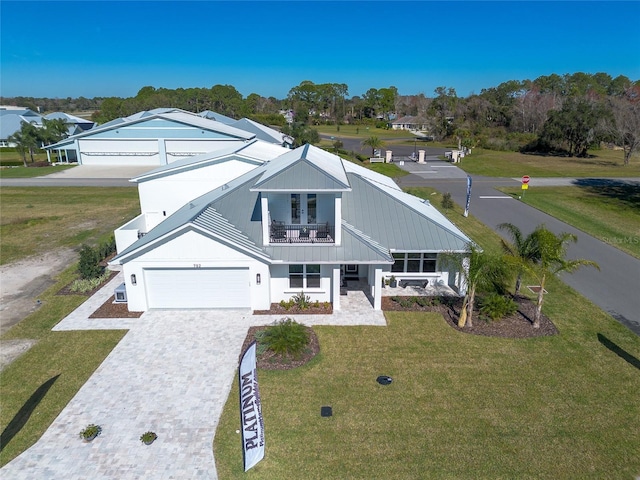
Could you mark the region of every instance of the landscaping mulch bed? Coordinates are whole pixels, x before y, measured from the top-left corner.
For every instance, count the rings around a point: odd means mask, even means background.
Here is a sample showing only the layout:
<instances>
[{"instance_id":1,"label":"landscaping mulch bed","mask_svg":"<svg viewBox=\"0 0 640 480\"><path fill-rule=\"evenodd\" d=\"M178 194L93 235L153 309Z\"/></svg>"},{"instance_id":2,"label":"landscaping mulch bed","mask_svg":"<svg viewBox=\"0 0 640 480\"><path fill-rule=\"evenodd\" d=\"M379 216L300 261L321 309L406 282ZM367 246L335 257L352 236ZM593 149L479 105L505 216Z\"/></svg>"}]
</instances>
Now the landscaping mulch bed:
<instances>
[{"instance_id":1,"label":"landscaping mulch bed","mask_svg":"<svg viewBox=\"0 0 640 480\"><path fill-rule=\"evenodd\" d=\"M258 368L269 370L289 370L298 367L307 363L319 353L320 348L317 336L311 327L306 327L309 334L309 344L303 353L297 357L284 356L275 354L273 352L267 351L262 354L258 354L256 359ZM249 328L248 332L243 344L241 351L243 354L246 349L255 339L255 334L260 331L267 329L269 326L254 326Z\"/></svg>"},{"instance_id":2,"label":"landscaping mulch bed","mask_svg":"<svg viewBox=\"0 0 640 480\"><path fill-rule=\"evenodd\" d=\"M538 329L533 328L533 319L535 314L536 304L525 297L520 296L512 298L518 305L518 311L514 314L497 321L487 321L481 318L479 311L474 310L473 321L473 327L466 326L460 329L457 324L463 300L459 299L450 306L442 304L437 306L422 307L414 303L410 308L403 307L389 297L382 297L382 309L388 311L429 311L439 313L443 316L448 325L456 330L466 333L485 336L509 338L525 338L555 335L559 333L552 321L542 313L540 325Z\"/></svg>"},{"instance_id":3,"label":"landscaping mulch bed","mask_svg":"<svg viewBox=\"0 0 640 480\"><path fill-rule=\"evenodd\" d=\"M128 310L127 303L114 303L115 295L112 295L107 301L92 314L88 318L139 318L145 312L131 312Z\"/></svg>"},{"instance_id":4,"label":"landscaping mulch bed","mask_svg":"<svg viewBox=\"0 0 640 480\"><path fill-rule=\"evenodd\" d=\"M305 309L300 309L296 304L287 310L278 303L272 303L270 310L257 310L253 311L253 315L282 315L284 316L297 314L302 315L324 314L329 315L333 313L333 307L330 303L328 307L321 303L320 306L316 307L312 305Z\"/></svg>"},{"instance_id":5,"label":"landscaping mulch bed","mask_svg":"<svg viewBox=\"0 0 640 480\"><path fill-rule=\"evenodd\" d=\"M72 282L67 285L57 292L56 295L82 295L90 297L98 291L115 276L119 273L116 271L111 271L107 279L91 291L83 292L72 292L71 289Z\"/></svg>"}]
</instances>

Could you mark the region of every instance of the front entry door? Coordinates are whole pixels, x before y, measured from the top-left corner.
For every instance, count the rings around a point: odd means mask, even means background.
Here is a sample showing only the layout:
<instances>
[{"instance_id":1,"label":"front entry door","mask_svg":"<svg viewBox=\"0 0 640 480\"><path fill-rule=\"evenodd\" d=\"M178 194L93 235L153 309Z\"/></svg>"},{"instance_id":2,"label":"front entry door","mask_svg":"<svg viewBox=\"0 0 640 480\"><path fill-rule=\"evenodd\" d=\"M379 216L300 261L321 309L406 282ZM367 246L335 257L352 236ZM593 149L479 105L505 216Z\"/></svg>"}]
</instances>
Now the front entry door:
<instances>
[{"instance_id":1,"label":"front entry door","mask_svg":"<svg viewBox=\"0 0 640 480\"><path fill-rule=\"evenodd\" d=\"M316 212L317 197L316 194L291 194L291 224L298 225L313 224L317 223Z\"/></svg>"}]
</instances>

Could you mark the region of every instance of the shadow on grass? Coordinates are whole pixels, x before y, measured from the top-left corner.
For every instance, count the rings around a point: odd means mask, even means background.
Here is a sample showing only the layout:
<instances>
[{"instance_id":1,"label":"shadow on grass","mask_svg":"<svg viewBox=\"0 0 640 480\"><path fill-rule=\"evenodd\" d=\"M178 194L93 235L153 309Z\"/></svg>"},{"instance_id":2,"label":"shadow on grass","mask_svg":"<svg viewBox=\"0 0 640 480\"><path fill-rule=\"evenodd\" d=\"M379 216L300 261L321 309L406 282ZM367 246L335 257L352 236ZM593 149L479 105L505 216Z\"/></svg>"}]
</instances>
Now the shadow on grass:
<instances>
[{"instance_id":1,"label":"shadow on grass","mask_svg":"<svg viewBox=\"0 0 640 480\"><path fill-rule=\"evenodd\" d=\"M9 423L0 436L0 451L17 435L27 422L35 409L46 395L48 391L56 381L60 375L58 374L45 382L32 394L19 411Z\"/></svg>"},{"instance_id":2,"label":"shadow on grass","mask_svg":"<svg viewBox=\"0 0 640 480\"><path fill-rule=\"evenodd\" d=\"M631 207L640 209L640 182L629 180L618 180L602 178L584 178L574 180L574 185L583 188L590 193L603 197L615 199Z\"/></svg>"},{"instance_id":3,"label":"shadow on grass","mask_svg":"<svg viewBox=\"0 0 640 480\"><path fill-rule=\"evenodd\" d=\"M603 335L598 332L597 337L599 342L611 351L620 357L631 365L640 370L640 360L634 356L630 354L613 342Z\"/></svg>"}]
</instances>

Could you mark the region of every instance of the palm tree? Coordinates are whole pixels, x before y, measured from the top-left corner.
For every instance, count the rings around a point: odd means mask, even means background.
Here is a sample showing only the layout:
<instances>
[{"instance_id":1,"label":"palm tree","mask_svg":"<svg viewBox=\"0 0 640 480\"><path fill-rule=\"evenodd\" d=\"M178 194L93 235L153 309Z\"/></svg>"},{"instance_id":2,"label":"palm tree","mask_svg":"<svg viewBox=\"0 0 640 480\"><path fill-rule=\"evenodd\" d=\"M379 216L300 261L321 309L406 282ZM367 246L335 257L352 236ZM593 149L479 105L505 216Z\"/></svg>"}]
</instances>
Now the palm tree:
<instances>
[{"instance_id":1,"label":"palm tree","mask_svg":"<svg viewBox=\"0 0 640 480\"><path fill-rule=\"evenodd\" d=\"M548 276L562 272L571 272L582 266L593 266L599 270L599 266L593 261L582 259L566 260L566 249L568 242L577 242L577 237L572 234L564 232L557 235L547 229L544 225L540 225L532 232L531 236L539 255L538 260L527 265L526 269L536 277L539 283L539 291L537 295L537 305L533 325L534 329L540 327L541 312L543 304L545 283Z\"/></svg>"},{"instance_id":2,"label":"palm tree","mask_svg":"<svg viewBox=\"0 0 640 480\"><path fill-rule=\"evenodd\" d=\"M366 139L361 143L362 147L369 146L372 150L372 157L374 156L375 152L376 149L380 149L384 147L385 143L380 139L376 136L374 135Z\"/></svg>"},{"instance_id":3,"label":"palm tree","mask_svg":"<svg viewBox=\"0 0 640 480\"><path fill-rule=\"evenodd\" d=\"M501 242L503 250L509 259L515 264L516 274L516 281L514 295L519 295L521 286L522 276L525 270L526 265L539 260L540 254L537 248L537 243L535 242L532 233L525 237L519 228L510 223L501 223L497 227L506 231L511 238L511 242L507 242L502 238Z\"/></svg>"},{"instance_id":4,"label":"palm tree","mask_svg":"<svg viewBox=\"0 0 640 480\"><path fill-rule=\"evenodd\" d=\"M462 328L467 324L469 328L473 327L473 313L476 294L480 292L495 291L505 291L505 281L508 275L508 265L503 256L485 252L475 245L469 244L467 253L459 254L445 254L444 258L457 264L466 285L466 292L460 317L457 325Z\"/></svg>"}]
</instances>

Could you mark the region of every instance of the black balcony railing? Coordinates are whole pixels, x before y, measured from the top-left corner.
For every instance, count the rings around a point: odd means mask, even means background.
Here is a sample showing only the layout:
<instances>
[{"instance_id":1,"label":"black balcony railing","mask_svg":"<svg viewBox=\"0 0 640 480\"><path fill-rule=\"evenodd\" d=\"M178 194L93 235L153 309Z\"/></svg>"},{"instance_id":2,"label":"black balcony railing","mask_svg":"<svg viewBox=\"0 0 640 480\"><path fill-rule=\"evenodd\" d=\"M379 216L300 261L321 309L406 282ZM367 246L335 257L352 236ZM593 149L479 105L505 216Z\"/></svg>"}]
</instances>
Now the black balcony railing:
<instances>
[{"instance_id":1,"label":"black balcony railing","mask_svg":"<svg viewBox=\"0 0 640 480\"><path fill-rule=\"evenodd\" d=\"M270 243L335 243L335 228L327 223L323 224L285 224L280 222L274 221L271 226L270 239Z\"/></svg>"}]
</instances>

